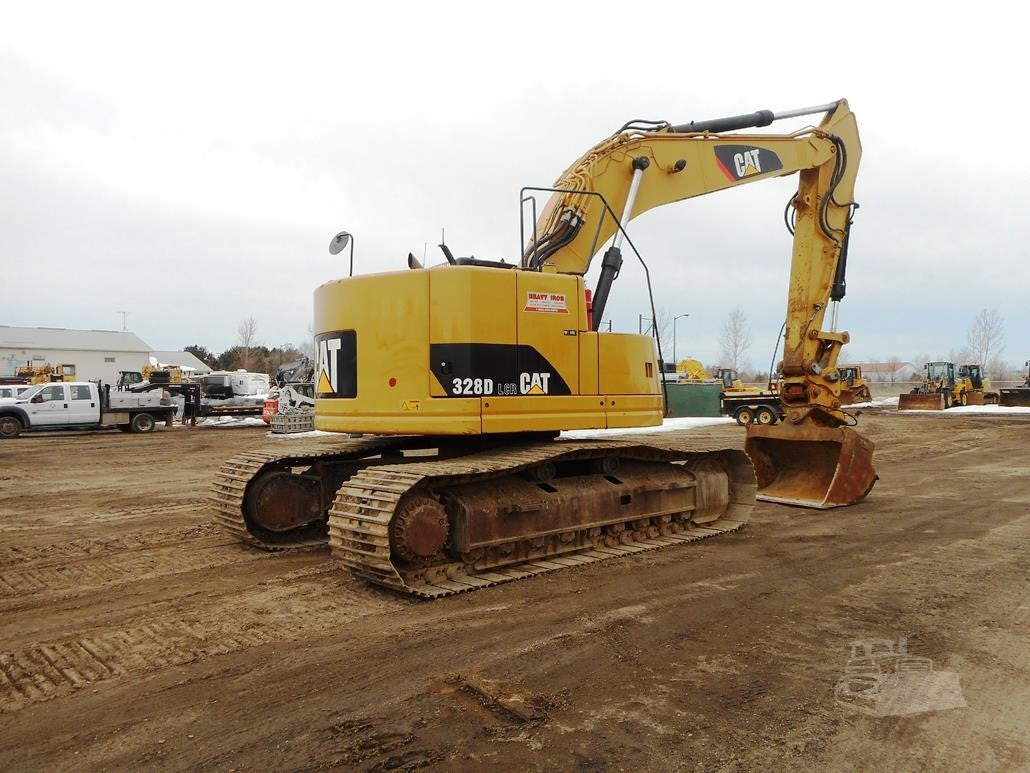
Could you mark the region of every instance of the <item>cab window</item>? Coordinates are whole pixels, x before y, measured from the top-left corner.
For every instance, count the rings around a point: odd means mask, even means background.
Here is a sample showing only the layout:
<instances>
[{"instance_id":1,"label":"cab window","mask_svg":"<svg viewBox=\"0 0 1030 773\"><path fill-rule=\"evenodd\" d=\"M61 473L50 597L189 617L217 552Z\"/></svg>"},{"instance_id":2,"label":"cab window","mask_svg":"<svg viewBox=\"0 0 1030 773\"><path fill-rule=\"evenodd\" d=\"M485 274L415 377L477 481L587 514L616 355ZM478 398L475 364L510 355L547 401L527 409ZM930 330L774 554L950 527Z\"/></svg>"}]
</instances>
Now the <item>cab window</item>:
<instances>
[{"instance_id":1,"label":"cab window","mask_svg":"<svg viewBox=\"0 0 1030 773\"><path fill-rule=\"evenodd\" d=\"M52 385L44 388L40 394L43 402L52 401L63 401L65 398L64 385Z\"/></svg>"},{"instance_id":2,"label":"cab window","mask_svg":"<svg viewBox=\"0 0 1030 773\"><path fill-rule=\"evenodd\" d=\"M71 385L70 387L72 400L91 400L90 388L86 385Z\"/></svg>"}]
</instances>

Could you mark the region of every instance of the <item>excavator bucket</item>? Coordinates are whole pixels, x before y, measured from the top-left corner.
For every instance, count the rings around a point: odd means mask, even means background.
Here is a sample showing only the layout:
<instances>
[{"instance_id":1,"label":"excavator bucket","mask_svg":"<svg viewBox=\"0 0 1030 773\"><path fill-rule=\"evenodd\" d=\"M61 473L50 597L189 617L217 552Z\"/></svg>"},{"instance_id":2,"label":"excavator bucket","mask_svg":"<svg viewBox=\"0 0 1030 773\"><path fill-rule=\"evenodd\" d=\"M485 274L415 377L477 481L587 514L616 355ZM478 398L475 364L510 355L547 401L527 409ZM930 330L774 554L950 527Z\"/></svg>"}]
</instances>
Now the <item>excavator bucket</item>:
<instances>
[{"instance_id":1,"label":"excavator bucket","mask_svg":"<svg viewBox=\"0 0 1030 773\"><path fill-rule=\"evenodd\" d=\"M1016 388L1004 388L1000 389L1000 405L1010 407L1030 407L1030 387L1018 387Z\"/></svg>"},{"instance_id":2,"label":"excavator bucket","mask_svg":"<svg viewBox=\"0 0 1030 773\"><path fill-rule=\"evenodd\" d=\"M878 477L872 465L873 443L849 427L823 427L807 423L795 425L786 422L774 425L749 425L744 448L755 467L759 500L821 509L856 504L869 493Z\"/></svg>"},{"instance_id":3,"label":"excavator bucket","mask_svg":"<svg viewBox=\"0 0 1030 773\"><path fill-rule=\"evenodd\" d=\"M898 410L945 410L945 397L943 393L904 393L899 396Z\"/></svg>"}]
</instances>

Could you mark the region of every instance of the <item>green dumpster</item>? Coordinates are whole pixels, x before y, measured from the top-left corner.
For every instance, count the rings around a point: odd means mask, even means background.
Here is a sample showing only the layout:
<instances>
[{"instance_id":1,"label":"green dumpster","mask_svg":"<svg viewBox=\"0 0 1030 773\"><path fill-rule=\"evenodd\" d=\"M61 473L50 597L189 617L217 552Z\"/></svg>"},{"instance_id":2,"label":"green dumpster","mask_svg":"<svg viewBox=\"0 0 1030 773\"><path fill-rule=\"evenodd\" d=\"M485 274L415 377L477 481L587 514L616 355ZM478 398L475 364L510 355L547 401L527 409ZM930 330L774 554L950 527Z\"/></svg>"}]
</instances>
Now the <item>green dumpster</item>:
<instances>
[{"instance_id":1,"label":"green dumpster","mask_svg":"<svg viewBox=\"0 0 1030 773\"><path fill-rule=\"evenodd\" d=\"M721 413L721 402L720 397L723 387L723 383L667 383L668 417L718 417Z\"/></svg>"}]
</instances>

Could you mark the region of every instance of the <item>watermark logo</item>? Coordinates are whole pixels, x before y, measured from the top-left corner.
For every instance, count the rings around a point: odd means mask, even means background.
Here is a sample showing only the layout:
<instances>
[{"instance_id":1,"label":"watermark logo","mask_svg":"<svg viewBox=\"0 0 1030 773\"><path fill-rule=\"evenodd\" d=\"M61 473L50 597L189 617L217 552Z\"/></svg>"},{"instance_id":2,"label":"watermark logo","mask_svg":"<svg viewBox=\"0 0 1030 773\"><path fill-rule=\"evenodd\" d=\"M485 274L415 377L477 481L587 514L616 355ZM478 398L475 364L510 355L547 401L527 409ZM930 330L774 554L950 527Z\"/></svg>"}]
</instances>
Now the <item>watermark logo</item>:
<instances>
[{"instance_id":1,"label":"watermark logo","mask_svg":"<svg viewBox=\"0 0 1030 773\"><path fill-rule=\"evenodd\" d=\"M893 640L879 639L856 640L851 643L851 653L844 670L844 674L834 688L835 700L842 707L871 716L896 716L967 707L960 685L958 672L934 671L931 658L910 655L907 651L907 638L902 636L895 645Z\"/></svg>"}]
</instances>

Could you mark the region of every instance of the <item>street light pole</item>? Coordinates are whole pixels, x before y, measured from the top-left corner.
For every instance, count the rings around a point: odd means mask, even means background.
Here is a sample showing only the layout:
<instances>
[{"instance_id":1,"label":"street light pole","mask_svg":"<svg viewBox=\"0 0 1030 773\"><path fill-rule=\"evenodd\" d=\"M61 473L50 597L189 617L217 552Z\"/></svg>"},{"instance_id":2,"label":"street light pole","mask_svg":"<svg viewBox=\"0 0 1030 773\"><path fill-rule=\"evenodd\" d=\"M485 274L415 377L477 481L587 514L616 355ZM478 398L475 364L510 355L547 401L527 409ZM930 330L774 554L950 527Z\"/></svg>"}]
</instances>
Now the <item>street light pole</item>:
<instances>
[{"instance_id":1,"label":"street light pole","mask_svg":"<svg viewBox=\"0 0 1030 773\"><path fill-rule=\"evenodd\" d=\"M676 363L678 362L676 352L676 328L677 320L680 318L689 316L689 312L675 316L673 319L673 362Z\"/></svg>"}]
</instances>

